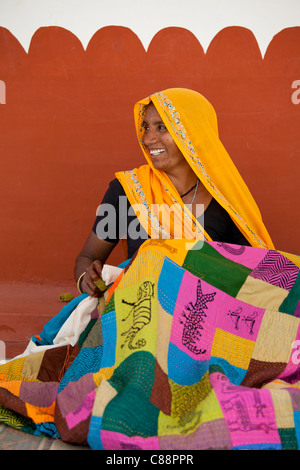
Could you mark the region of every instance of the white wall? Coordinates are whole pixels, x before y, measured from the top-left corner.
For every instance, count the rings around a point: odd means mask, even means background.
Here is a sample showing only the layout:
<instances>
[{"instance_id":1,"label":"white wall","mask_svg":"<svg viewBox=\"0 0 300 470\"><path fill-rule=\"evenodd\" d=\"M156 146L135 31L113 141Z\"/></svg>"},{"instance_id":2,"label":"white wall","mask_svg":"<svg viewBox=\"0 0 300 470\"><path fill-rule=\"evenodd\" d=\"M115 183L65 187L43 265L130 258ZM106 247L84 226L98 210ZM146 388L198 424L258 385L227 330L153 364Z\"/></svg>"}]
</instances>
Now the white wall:
<instances>
[{"instance_id":1,"label":"white wall","mask_svg":"<svg viewBox=\"0 0 300 470\"><path fill-rule=\"evenodd\" d=\"M255 34L263 56L274 35L285 28L300 25L300 0L147 0L15 0L0 0L0 25L8 29L19 41L27 52L33 34L40 26L61 26L73 32L86 47L93 34L103 26L112 25L118 25L128 27L137 34L146 49L154 35L161 29L170 26L176 26L183 27L191 31L198 39L205 51L218 31L228 26L242 26L248 28Z\"/></svg>"}]
</instances>

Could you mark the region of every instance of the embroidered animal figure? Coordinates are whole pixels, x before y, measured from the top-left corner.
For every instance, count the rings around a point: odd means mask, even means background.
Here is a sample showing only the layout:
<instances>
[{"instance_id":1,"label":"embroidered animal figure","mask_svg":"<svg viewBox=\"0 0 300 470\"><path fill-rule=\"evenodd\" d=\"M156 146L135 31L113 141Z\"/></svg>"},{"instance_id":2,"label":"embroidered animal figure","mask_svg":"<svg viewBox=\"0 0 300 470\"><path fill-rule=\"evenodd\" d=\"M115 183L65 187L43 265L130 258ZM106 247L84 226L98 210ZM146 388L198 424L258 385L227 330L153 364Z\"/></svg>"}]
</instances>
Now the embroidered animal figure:
<instances>
[{"instance_id":1,"label":"embroidered animal figure","mask_svg":"<svg viewBox=\"0 0 300 470\"><path fill-rule=\"evenodd\" d=\"M275 423L272 421L267 422L267 420L256 423L253 422L253 417L249 411L249 404L247 404L241 394L237 393L231 396L228 400L221 400L221 405L225 414L230 413L227 418L227 422L229 427L230 432L234 432L239 431L239 432L262 431L267 434L271 431L274 431L274 427ZM254 396L256 412L256 418L260 415L264 418L263 409L267 407L262 403L258 394Z\"/></svg>"},{"instance_id":2,"label":"embroidered animal figure","mask_svg":"<svg viewBox=\"0 0 300 470\"><path fill-rule=\"evenodd\" d=\"M195 354L204 354L206 351L206 349L202 349L198 347L198 342L201 337L201 331L203 328L204 319L207 315L203 310L208 308L207 303L213 301L216 294L216 292L207 294L203 294L201 285L201 281L199 278L197 286L196 302L194 304L191 302L185 306L186 312L181 313L185 319L185 321L180 321L180 323L184 323L184 326L182 336L182 344Z\"/></svg>"},{"instance_id":3,"label":"embroidered animal figure","mask_svg":"<svg viewBox=\"0 0 300 470\"><path fill-rule=\"evenodd\" d=\"M136 302L127 302L124 298L121 302L132 307L126 317L123 318L122 321L126 321L131 314L133 323L131 327L126 331L122 333L122 336L126 336L124 343L120 346L123 348L127 343L130 350L131 349L138 349L146 345L146 341L144 338L137 340L135 344L132 344L136 336L146 325L150 323L151 319L151 301L154 296L154 284L149 281L145 281L138 290L137 294L137 298Z\"/></svg>"}]
</instances>

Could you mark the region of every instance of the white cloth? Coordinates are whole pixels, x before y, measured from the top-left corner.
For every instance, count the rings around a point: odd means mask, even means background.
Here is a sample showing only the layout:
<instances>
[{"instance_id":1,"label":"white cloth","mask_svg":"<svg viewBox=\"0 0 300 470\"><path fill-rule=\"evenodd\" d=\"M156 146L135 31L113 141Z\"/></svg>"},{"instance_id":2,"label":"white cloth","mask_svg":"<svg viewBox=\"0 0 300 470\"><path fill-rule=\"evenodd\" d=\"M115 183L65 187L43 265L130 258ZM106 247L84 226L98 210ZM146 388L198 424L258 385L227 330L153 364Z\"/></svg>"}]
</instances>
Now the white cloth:
<instances>
[{"instance_id":1,"label":"white cloth","mask_svg":"<svg viewBox=\"0 0 300 470\"><path fill-rule=\"evenodd\" d=\"M80 335L84 330L90 321L92 313L98 305L99 299L89 296L81 301L73 311L64 323L53 340L53 345L36 345L31 339L29 342L24 352L13 359L25 357L34 353L62 346L69 344L73 347L77 343ZM102 278L107 286L113 283L122 271L122 269L117 267L104 264L102 272ZM0 365L11 361L12 359L4 359L0 361Z\"/></svg>"},{"instance_id":2,"label":"white cloth","mask_svg":"<svg viewBox=\"0 0 300 470\"><path fill-rule=\"evenodd\" d=\"M122 271L122 269L121 268L105 264L104 265L102 271L102 278L106 285L108 286L114 282L120 274Z\"/></svg>"}]
</instances>

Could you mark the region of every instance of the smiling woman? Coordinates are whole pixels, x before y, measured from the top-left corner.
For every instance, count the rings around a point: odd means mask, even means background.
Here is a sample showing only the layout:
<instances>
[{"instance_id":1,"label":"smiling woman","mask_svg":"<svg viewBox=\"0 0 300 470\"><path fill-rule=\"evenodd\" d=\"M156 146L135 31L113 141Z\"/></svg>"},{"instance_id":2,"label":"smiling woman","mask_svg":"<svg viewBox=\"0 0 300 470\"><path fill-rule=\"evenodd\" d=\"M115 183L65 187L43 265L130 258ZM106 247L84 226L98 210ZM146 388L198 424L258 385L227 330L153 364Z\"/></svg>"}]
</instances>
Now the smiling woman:
<instances>
[{"instance_id":1,"label":"smiling woman","mask_svg":"<svg viewBox=\"0 0 300 470\"><path fill-rule=\"evenodd\" d=\"M177 88L156 93L136 104L134 111L137 135L146 160L147 164L130 171L116 173L116 178L111 182L100 206L91 232L83 248L76 259L74 274L79 290L93 296L101 295L95 283L101 278L102 267L109 255L120 239L125 239L127 243L126 257L130 259L147 238L165 239L180 238L199 240L210 240L235 244L265 247L273 247L272 242L264 226L258 209L249 191L219 139L216 116L213 107L202 95L191 90ZM105 211L110 206L113 210ZM104 228L107 224L106 236Z\"/></svg>"}]
</instances>

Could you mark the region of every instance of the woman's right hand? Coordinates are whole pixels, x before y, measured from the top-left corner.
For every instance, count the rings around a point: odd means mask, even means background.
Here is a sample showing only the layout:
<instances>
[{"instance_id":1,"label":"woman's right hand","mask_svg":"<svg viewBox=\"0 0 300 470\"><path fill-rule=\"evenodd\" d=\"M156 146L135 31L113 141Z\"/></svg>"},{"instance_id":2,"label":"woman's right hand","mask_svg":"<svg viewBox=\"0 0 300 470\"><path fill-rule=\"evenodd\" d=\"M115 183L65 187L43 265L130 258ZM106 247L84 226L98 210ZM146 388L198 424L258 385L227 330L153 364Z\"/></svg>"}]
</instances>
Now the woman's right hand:
<instances>
[{"instance_id":1,"label":"woman's right hand","mask_svg":"<svg viewBox=\"0 0 300 470\"><path fill-rule=\"evenodd\" d=\"M95 284L101 278L102 270L103 266L100 260L95 260L86 268L86 272L81 281L80 286L81 291L93 297L102 297L103 293L98 288Z\"/></svg>"}]
</instances>

